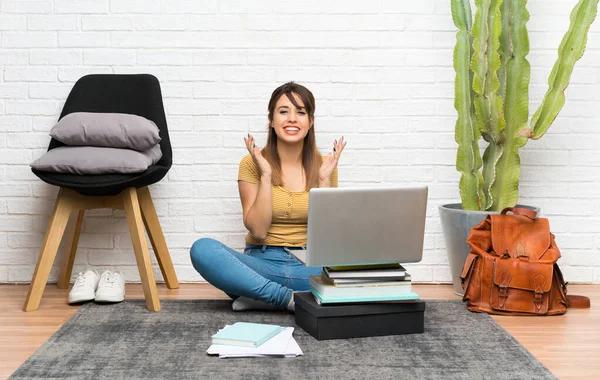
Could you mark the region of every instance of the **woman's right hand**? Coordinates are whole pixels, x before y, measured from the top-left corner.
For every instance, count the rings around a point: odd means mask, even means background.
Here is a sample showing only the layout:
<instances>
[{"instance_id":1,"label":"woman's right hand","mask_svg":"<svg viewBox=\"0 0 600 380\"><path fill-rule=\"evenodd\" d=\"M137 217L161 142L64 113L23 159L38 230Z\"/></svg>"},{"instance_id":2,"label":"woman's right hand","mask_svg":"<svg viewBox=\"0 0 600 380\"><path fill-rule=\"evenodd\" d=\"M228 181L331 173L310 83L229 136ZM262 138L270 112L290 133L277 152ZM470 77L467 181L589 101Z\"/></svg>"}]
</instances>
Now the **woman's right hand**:
<instances>
[{"instance_id":1,"label":"woman's right hand","mask_svg":"<svg viewBox=\"0 0 600 380\"><path fill-rule=\"evenodd\" d=\"M249 134L248 133L248 137L244 137L244 141L249 152L255 164L258 168L262 177L266 175L270 177L272 172L271 167L269 163L262 155L260 148L256 146L255 142L254 137Z\"/></svg>"}]
</instances>

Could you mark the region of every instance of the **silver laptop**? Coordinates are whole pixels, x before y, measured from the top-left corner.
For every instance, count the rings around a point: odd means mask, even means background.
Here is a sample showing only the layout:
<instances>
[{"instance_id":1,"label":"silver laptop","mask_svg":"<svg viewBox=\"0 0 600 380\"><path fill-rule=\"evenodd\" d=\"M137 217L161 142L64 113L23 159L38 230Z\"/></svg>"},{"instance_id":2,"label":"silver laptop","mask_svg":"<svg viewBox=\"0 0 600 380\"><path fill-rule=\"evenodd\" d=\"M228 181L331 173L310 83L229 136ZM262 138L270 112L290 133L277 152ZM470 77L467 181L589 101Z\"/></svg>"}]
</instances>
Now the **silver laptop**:
<instances>
[{"instance_id":1,"label":"silver laptop","mask_svg":"<svg viewBox=\"0 0 600 380\"><path fill-rule=\"evenodd\" d=\"M414 187L343 188L314 188L310 190L309 199L307 242L307 249L289 251L309 267L419 262L422 258L428 189L426 186Z\"/></svg>"}]
</instances>

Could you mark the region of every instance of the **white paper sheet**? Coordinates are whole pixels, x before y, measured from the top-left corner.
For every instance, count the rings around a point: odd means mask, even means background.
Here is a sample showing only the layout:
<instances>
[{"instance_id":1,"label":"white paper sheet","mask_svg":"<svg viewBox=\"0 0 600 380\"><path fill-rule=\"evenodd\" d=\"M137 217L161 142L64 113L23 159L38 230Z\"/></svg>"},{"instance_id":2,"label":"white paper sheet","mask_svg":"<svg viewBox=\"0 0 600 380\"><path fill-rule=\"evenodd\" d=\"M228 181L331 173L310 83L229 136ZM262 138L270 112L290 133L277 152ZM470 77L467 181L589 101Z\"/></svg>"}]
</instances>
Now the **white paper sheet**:
<instances>
[{"instance_id":1,"label":"white paper sheet","mask_svg":"<svg viewBox=\"0 0 600 380\"><path fill-rule=\"evenodd\" d=\"M292 337L285 355L280 355L258 354L220 354L218 358L226 358L247 357L271 357L275 356L288 358L303 355L303 354L299 346L293 337Z\"/></svg>"},{"instance_id":2,"label":"white paper sheet","mask_svg":"<svg viewBox=\"0 0 600 380\"><path fill-rule=\"evenodd\" d=\"M291 357L295 357L304 354L292 336L294 329L293 327L286 327L284 330L258 347L249 347L226 345L211 345L207 350L208 355L219 355L219 358L248 357L261 357L268 356Z\"/></svg>"}]
</instances>

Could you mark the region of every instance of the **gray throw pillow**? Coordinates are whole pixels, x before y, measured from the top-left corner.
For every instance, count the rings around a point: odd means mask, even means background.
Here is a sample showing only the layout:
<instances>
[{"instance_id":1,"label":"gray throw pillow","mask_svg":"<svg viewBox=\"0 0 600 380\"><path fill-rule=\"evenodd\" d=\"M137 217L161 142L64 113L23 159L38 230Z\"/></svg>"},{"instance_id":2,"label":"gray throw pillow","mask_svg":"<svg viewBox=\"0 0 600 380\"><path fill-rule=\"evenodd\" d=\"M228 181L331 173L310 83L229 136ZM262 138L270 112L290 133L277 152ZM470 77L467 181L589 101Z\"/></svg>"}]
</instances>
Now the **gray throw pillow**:
<instances>
[{"instance_id":1,"label":"gray throw pillow","mask_svg":"<svg viewBox=\"0 0 600 380\"><path fill-rule=\"evenodd\" d=\"M136 173L145 171L148 167L159 161L162 156L160 145L158 144L148 150L143 152L127 149L122 149L114 148L85 146L81 147L61 147L55 148L47 152L41 157L33 162L30 166L41 171L82 175L115 174L115 173L124 174Z\"/></svg>"},{"instance_id":2,"label":"gray throw pillow","mask_svg":"<svg viewBox=\"0 0 600 380\"><path fill-rule=\"evenodd\" d=\"M50 132L51 137L69 146L92 146L133 149L139 151L146 151L160 142L159 129L153 121L137 115L118 113L104 113L76 112L67 115L60 119Z\"/></svg>"}]
</instances>

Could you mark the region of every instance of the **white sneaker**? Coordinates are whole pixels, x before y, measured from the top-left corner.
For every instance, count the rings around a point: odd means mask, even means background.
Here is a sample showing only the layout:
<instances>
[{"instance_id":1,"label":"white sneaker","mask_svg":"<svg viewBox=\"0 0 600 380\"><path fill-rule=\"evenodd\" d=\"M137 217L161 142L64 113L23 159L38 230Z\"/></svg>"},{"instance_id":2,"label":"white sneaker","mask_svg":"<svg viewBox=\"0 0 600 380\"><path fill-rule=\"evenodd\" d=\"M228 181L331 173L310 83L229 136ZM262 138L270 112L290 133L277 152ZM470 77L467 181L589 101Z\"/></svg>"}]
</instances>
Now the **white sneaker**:
<instances>
[{"instance_id":1,"label":"white sneaker","mask_svg":"<svg viewBox=\"0 0 600 380\"><path fill-rule=\"evenodd\" d=\"M95 270L88 269L84 272L79 272L76 280L68 296L68 304L83 302L93 300L95 297L95 292L100 279L99 273Z\"/></svg>"},{"instance_id":2,"label":"white sneaker","mask_svg":"<svg viewBox=\"0 0 600 380\"><path fill-rule=\"evenodd\" d=\"M101 275L95 295L95 300L98 302L120 302L124 300L125 292L125 282L123 274L120 272L113 272L109 270L105 270Z\"/></svg>"}]
</instances>

